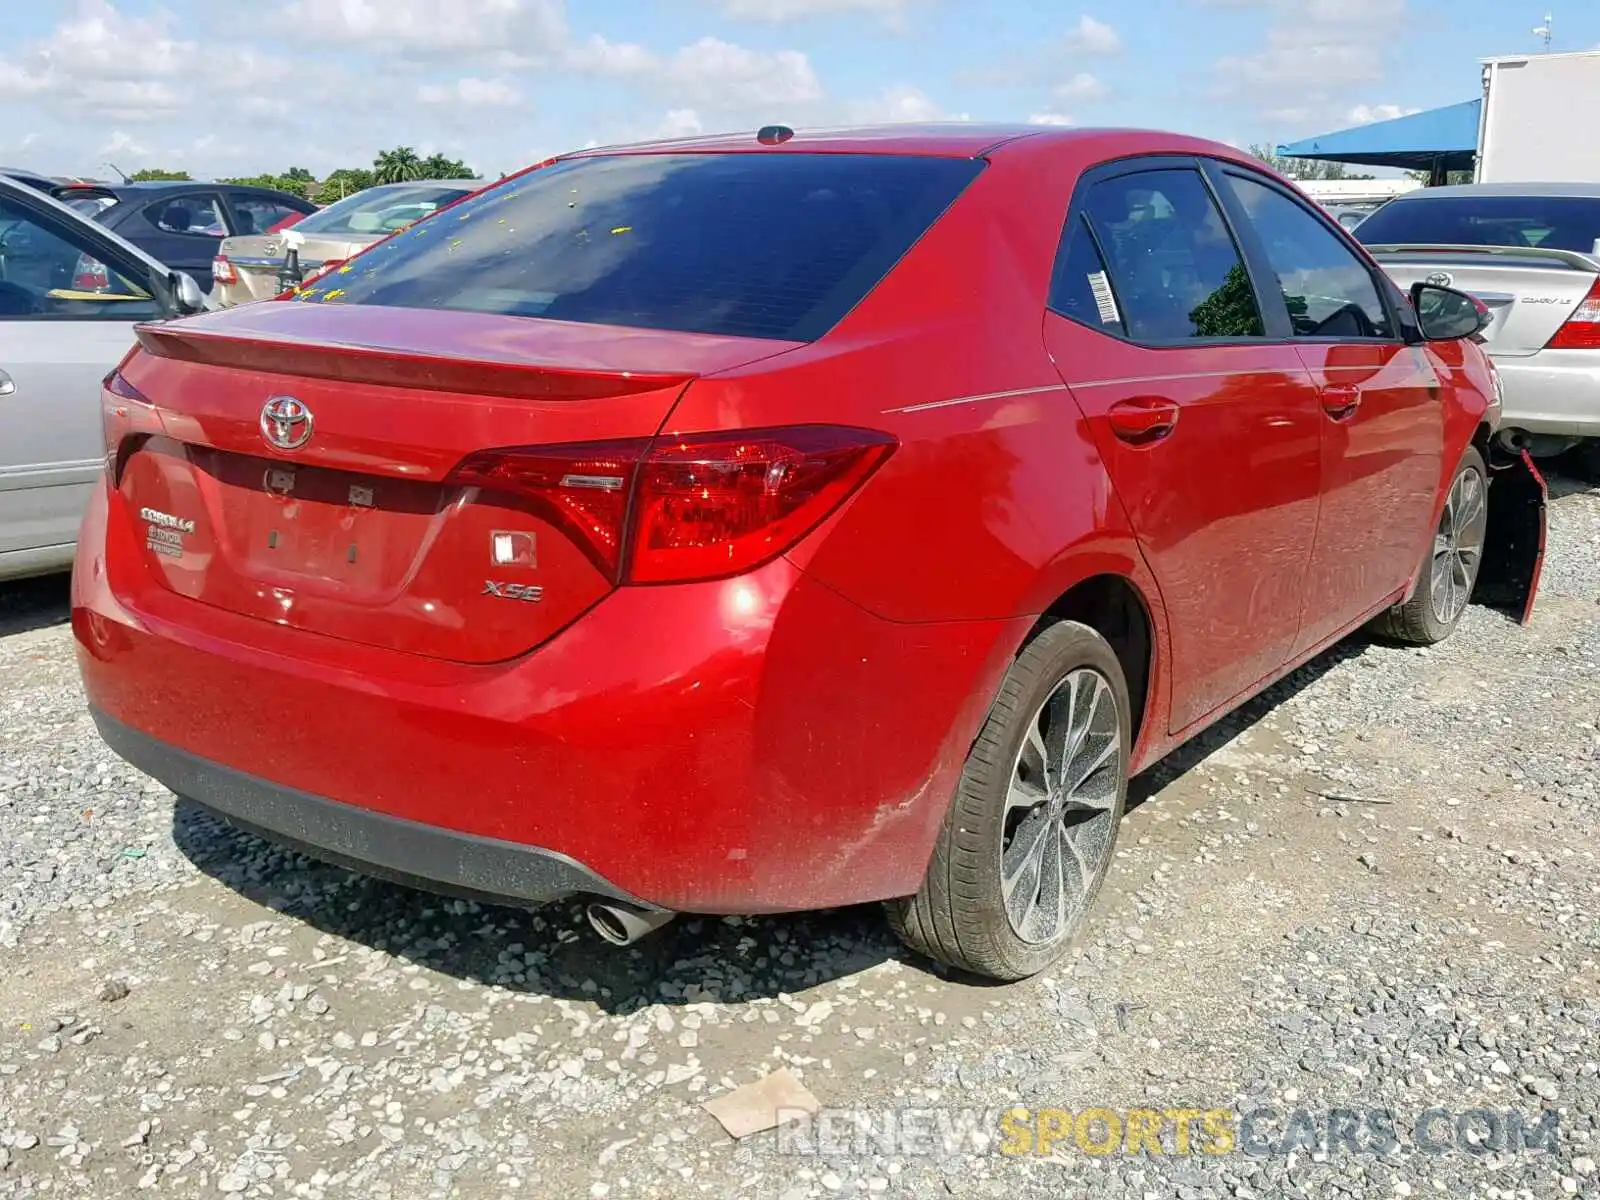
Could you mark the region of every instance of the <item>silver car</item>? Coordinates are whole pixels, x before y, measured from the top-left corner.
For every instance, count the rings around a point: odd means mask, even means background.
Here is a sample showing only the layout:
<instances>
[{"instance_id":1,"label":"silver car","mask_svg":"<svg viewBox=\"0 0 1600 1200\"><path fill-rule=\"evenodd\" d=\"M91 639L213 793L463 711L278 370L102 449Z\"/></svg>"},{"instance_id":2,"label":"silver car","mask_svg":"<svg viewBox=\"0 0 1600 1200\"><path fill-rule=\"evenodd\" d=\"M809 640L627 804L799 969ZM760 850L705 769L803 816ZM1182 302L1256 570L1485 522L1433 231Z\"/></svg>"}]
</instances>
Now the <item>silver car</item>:
<instances>
[{"instance_id":1,"label":"silver car","mask_svg":"<svg viewBox=\"0 0 1600 1200\"><path fill-rule=\"evenodd\" d=\"M1471 293L1487 307L1493 319L1483 335L1503 385L1502 441L1540 456L1562 453L1584 439L1600 438L1600 184L1507 183L1424 188L1394 198L1352 231L1404 290L1419 282L1438 283Z\"/></svg>"},{"instance_id":2,"label":"silver car","mask_svg":"<svg viewBox=\"0 0 1600 1200\"><path fill-rule=\"evenodd\" d=\"M134 323L197 312L205 301L191 278L180 276L99 225L24 183L0 176L0 580L47 573L70 567L83 508L104 464L100 382L132 346Z\"/></svg>"}]
</instances>

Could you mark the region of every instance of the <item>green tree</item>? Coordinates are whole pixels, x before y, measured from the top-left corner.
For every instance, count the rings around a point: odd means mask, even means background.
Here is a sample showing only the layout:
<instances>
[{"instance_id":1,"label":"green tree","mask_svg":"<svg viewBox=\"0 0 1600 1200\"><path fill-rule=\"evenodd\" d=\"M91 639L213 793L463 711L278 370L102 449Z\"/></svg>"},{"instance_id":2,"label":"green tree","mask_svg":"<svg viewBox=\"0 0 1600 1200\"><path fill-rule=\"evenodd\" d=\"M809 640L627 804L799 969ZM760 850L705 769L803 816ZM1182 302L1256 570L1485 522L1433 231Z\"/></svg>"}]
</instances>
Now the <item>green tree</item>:
<instances>
[{"instance_id":1,"label":"green tree","mask_svg":"<svg viewBox=\"0 0 1600 1200\"><path fill-rule=\"evenodd\" d=\"M1250 280L1243 266L1237 265L1231 268L1220 286L1190 312L1197 337L1234 337L1257 336L1262 332L1262 326Z\"/></svg>"},{"instance_id":2,"label":"green tree","mask_svg":"<svg viewBox=\"0 0 1600 1200\"><path fill-rule=\"evenodd\" d=\"M151 181L187 181L191 179L189 172L153 168L139 170L129 177L134 182Z\"/></svg>"},{"instance_id":3,"label":"green tree","mask_svg":"<svg viewBox=\"0 0 1600 1200\"><path fill-rule=\"evenodd\" d=\"M328 204L371 187L376 183L374 172L366 168L341 168L332 172L322 180L316 191L315 199L320 203Z\"/></svg>"},{"instance_id":4,"label":"green tree","mask_svg":"<svg viewBox=\"0 0 1600 1200\"><path fill-rule=\"evenodd\" d=\"M429 156L422 164L423 171L422 178L431 179L465 179L476 178L476 173L463 161L449 158L441 153L436 153Z\"/></svg>"},{"instance_id":5,"label":"green tree","mask_svg":"<svg viewBox=\"0 0 1600 1200\"><path fill-rule=\"evenodd\" d=\"M315 180L304 180L288 175L263 174L255 176L226 178L220 182L273 189L309 198L308 193L309 186Z\"/></svg>"},{"instance_id":6,"label":"green tree","mask_svg":"<svg viewBox=\"0 0 1600 1200\"><path fill-rule=\"evenodd\" d=\"M1341 162L1296 158L1278 155L1267 146L1257 144L1249 147L1249 153L1288 178L1306 181L1367 180L1375 178L1369 173L1353 173L1347 164Z\"/></svg>"},{"instance_id":7,"label":"green tree","mask_svg":"<svg viewBox=\"0 0 1600 1200\"><path fill-rule=\"evenodd\" d=\"M374 159L373 170L377 183L390 183L410 181L423 177L424 163L412 147L403 146L381 152Z\"/></svg>"}]
</instances>

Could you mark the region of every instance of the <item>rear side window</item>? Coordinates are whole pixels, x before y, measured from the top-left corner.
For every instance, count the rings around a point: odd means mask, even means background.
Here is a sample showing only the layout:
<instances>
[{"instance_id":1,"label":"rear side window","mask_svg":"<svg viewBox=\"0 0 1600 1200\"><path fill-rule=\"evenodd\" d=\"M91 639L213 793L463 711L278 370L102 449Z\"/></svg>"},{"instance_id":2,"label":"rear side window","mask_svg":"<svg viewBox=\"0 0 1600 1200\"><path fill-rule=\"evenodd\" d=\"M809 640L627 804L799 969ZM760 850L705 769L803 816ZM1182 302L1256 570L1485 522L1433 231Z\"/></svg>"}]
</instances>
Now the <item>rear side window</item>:
<instances>
[{"instance_id":1,"label":"rear side window","mask_svg":"<svg viewBox=\"0 0 1600 1200\"><path fill-rule=\"evenodd\" d=\"M228 235L216 197L206 195L188 195L165 201L157 201L148 206L144 213L145 218L158 229L167 233L195 235L221 238Z\"/></svg>"},{"instance_id":2,"label":"rear side window","mask_svg":"<svg viewBox=\"0 0 1600 1200\"><path fill-rule=\"evenodd\" d=\"M872 289L983 168L978 160L909 156L753 152L691 155L607 155L567 160L508 181L389 238L299 296L300 302L349 303L491 312L586 323L805 341L821 337Z\"/></svg>"},{"instance_id":3,"label":"rear side window","mask_svg":"<svg viewBox=\"0 0 1600 1200\"><path fill-rule=\"evenodd\" d=\"M1363 221L1354 234L1365 245L1460 245L1558 249L1590 254L1600 238L1600 198L1537 196L1529 197L1468 195L1435 197L1419 196L1390 201Z\"/></svg>"},{"instance_id":4,"label":"rear side window","mask_svg":"<svg viewBox=\"0 0 1600 1200\"><path fill-rule=\"evenodd\" d=\"M1129 336L1139 341L1171 341L1198 338L1263 337L1264 328L1248 272L1218 208L1198 171L1190 169L1165 169L1116 176L1093 185L1085 195L1084 210L1106 252L1115 293Z\"/></svg>"},{"instance_id":5,"label":"rear side window","mask_svg":"<svg viewBox=\"0 0 1600 1200\"><path fill-rule=\"evenodd\" d=\"M300 211L281 202L259 197L235 197L230 198L236 231L241 235L263 234L279 222Z\"/></svg>"},{"instance_id":6,"label":"rear side window","mask_svg":"<svg viewBox=\"0 0 1600 1200\"><path fill-rule=\"evenodd\" d=\"M1230 173L1226 179L1244 208L1262 244L1285 301L1294 334L1302 337L1389 338L1393 330L1369 269L1340 237L1288 196L1265 184Z\"/></svg>"},{"instance_id":7,"label":"rear side window","mask_svg":"<svg viewBox=\"0 0 1600 1200\"><path fill-rule=\"evenodd\" d=\"M1093 328L1123 336L1126 332L1103 259L1085 220L1080 216L1073 219L1064 235L1051 287L1050 307L1061 315Z\"/></svg>"}]
</instances>

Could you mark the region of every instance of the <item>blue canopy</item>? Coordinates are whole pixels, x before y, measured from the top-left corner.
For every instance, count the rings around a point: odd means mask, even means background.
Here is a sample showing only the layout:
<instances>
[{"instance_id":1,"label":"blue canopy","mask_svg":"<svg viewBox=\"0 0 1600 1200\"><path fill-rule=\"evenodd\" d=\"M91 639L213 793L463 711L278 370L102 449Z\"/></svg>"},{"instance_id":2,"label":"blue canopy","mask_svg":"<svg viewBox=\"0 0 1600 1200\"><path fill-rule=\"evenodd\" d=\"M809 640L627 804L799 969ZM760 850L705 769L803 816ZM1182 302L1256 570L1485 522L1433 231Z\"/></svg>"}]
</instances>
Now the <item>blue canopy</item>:
<instances>
[{"instance_id":1,"label":"blue canopy","mask_svg":"<svg viewBox=\"0 0 1600 1200\"><path fill-rule=\"evenodd\" d=\"M1277 147L1277 153L1283 156L1435 172L1473 170L1478 141L1482 100L1474 100L1321 135Z\"/></svg>"}]
</instances>

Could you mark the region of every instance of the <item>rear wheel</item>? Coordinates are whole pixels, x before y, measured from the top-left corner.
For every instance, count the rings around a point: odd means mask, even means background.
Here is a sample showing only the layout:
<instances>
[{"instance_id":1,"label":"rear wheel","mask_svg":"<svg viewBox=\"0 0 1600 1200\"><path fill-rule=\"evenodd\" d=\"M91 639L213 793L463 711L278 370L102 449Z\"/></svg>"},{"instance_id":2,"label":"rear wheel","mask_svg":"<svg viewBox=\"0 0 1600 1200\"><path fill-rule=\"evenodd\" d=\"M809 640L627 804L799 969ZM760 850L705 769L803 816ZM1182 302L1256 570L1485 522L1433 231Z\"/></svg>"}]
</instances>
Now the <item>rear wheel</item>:
<instances>
[{"instance_id":1,"label":"rear wheel","mask_svg":"<svg viewBox=\"0 0 1600 1200\"><path fill-rule=\"evenodd\" d=\"M1571 468L1578 477L1588 483L1600 485L1600 438L1591 438L1585 440L1569 452L1569 456Z\"/></svg>"},{"instance_id":2,"label":"rear wheel","mask_svg":"<svg viewBox=\"0 0 1600 1200\"><path fill-rule=\"evenodd\" d=\"M1412 596L1404 603L1387 611L1373 623L1374 633L1410 645L1432 645L1448 637L1456 627L1472 593L1482 561L1488 518L1488 477L1483 458L1475 447L1469 447L1459 464Z\"/></svg>"},{"instance_id":3,"label":"rear wheel","mask_svg":"<svg viewBox=\"0 0 1600 1200\"><path fill-rule=\"evenodd\" d=\"M994 706L969 755L920 892L888 906L892 925L909 947L956 968L1003 980L1023 979L1049 966L1070 946L1098 894L1111 859L1124 806L1131 732L1128 690L1115 652L1096 631L1075 622L1061 622L1044 631L1023 650L1008 672Z\"/></svg>"}]
</instances>

